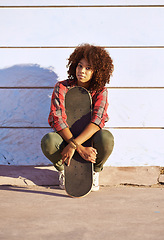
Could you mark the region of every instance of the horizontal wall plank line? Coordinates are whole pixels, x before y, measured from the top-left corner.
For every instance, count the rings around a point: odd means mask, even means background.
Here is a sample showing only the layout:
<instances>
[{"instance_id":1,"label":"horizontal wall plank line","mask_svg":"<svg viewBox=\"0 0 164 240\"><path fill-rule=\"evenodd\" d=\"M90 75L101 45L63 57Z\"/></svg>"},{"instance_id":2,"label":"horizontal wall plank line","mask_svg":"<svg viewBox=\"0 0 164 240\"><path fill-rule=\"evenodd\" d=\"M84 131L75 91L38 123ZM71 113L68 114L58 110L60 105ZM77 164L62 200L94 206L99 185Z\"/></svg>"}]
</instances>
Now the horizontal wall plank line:
<instances>
[{"instance_id":1,"label":"horizontal wall plank line","mask_svg":"<svg viewBox=\"0 0 164 240\"><path fill-rule=\"evenodd\" d=\"M119 129L117 130L122 129L123 130L124 129L128 129L126 130L130 129L129 130L133 129L131 130L135 129L138 130L136 129L140 130L144 129L142 130L146 129L145 130L147 129L149 130L153 129L151 130L158 129L164 129L164 127L114 127L110 126L112 127L105 127L105 129Z\"/></svg>"},{"instance_id":2,"label":"horizontal wall plank line","mask_svg":"<svg viewBox=\"0 0 164 240\"><path fill-rule=\"evenodd\" d=\"M0 89L52 89L55 87L53 86L44 87L42 86L36 87L32 87L28 86L30 87L25 86L24 88L24 86L14 87L7 87L3 86L5 87L0 87ZM107 89L164 89L164 87L107 87Z\"/></svg>"},{"instance_id":3,"label":"horizontal wall plank line","mask_svg":"<svg viewBox=\"0 0 164 240\"><path fill-rule=\"evenodd\" d=\"M133 130L134 129L138 130L136 129L141 130L146 130L146 129L150 130L153 129L151 130L158 129L164 129L164 127L114 127L110 126L112 127L104 127L104 129L109 129L107 130L113 129L117 129L119 130L124 129L129 130L127 129L131 130L131 129ZM53 129L50 127L35 127L37 126L33 127L23 126L18 127L10 126L0 126L0 129Z\"/></svg>"},{"instance_id":4,"label":"horizontal wall plank line","mask_svg":"<svg viewBox=\"0 0 164 240\"><path fill-rule=\"evenodd\" d=\"M12 126L0 126L0 129L51 129L51 127L38 127L34 126L36 127L26 126L22 126L18 127Z\"/></svg>"},{"instance_id":5,"label":"horizontal wall plank line","mask_svg":"<svg viewBox=\"0 0 164 240\"><path fill-rule=\"evenodd\" d=\"M76 48L76 46L0 46L0 49L71 49ZM110 49L150 49L148 48L152 49L155 49L164 48L164 46L100 46L102 47Z\"/></svg>"},{"instance_id":6,"label":"horizontal wall plank line","mask_svg":"<svg viewBox=\"0 0 164 240\"><path fill-rule=\"evenodd\" d=\"M0 87L0 89L53 89L54 87L55 86L50 86L46 87L45 85L45 87L41 86L37 87L32 87L28 86L30 87L24 86L26 87L22 86L18 86L20 87Z\"/></svg>"},{"instance_id":7,"label":"horizontal wall plank line","mask_svg":"<svg viewBox=\"0 0 164 240\"><path fill-rule=\"evenodd\" d=\"M164 89L164 87L107 87L107 89Z\"/></svg>"},{"instance_id":8,"label":"horizontal wall plank line","mask_svg":"<svg viewBox=\"0 0 164 240\"><path fill-rule=\"evenodd\" d=\"M109 89L164 89L164 87L106 87Z\"/></svg>"},{"instance_id":9,"label":"horizontal wall plank line","mask_svg":"<svg viewBox=\"0 0 164 240\"><path fill-rule=\"evenodd\" d=\"M41 6L37 5L23 6L13 6L15 5L7 6L0 6L0 8L119 8L117 7L122 8L149 8L164 7L164 5L160 5L156 4L158 5L49 5L51 6L45 5Z\"/></svg>"}]
</instances>

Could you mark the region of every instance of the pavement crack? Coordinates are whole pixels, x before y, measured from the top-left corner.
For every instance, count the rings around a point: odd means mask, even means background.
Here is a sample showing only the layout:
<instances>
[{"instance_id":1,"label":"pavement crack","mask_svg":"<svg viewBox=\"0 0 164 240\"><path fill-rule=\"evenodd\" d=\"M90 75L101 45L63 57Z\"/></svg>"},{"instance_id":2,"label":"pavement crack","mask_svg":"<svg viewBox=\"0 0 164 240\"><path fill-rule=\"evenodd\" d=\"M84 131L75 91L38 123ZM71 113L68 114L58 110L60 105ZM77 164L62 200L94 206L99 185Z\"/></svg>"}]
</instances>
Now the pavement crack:
<instances>
[{"instance_id":1,"label":"pavement crack","mask_svg":"<svg viewBox=\"0 0 164 240\"><path fill-rule=\"evenodd\" d=\"M135 184L129 183L120 183L121 186L126 186L139 187L151 187L151 185Z\"/></svg>"}]
</instances>

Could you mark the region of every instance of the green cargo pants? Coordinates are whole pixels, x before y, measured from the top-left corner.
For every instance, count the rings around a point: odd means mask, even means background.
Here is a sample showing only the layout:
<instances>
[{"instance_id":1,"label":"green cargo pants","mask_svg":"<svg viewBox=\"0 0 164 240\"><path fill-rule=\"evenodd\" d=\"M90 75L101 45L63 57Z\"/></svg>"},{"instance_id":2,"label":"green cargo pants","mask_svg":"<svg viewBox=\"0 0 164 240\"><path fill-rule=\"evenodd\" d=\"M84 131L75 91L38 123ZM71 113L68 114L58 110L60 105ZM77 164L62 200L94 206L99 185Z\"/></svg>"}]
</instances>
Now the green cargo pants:
<instances>
[{"instance_id":1,"label":"green cargo pants","mask_svg":"<svg viewBox=\"0 0 164 240\"><path fill-rule=\"evenodd\" d=\"M62 163L61 157L61 152L67 144L58 133L52 132L50 132L43 137L41 141L41 147L44 154L54 165L57 170L60 171L64 169L64 165ZM94 170L95 172L99 172L103 170L103 166L106 161L112 152L114 145L114 138L112 134L107 130L100 130L92 136L93 147L97 150L98 154L97 155L96 163L94 165Z\"/></svg>"}]
</instances>

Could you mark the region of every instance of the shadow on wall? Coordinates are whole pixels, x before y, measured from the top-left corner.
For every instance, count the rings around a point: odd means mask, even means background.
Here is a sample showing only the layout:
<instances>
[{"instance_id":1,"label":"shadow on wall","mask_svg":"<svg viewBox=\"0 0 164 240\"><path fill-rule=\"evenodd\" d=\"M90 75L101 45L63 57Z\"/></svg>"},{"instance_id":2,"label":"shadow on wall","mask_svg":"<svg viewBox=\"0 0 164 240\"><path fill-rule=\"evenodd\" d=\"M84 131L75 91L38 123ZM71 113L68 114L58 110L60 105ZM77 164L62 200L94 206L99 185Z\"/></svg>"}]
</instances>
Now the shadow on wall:
<instances>
[{"instance_id":1,"label":"shadow on wall","mask_svg":"<svg viewBox=\"0 0 164 240\"><path fill-rule=\"evenodd\" d=\"M47 165L48 162L44 157L40 149L40 141L44 133L52 130L44 129L49 127L47 120L50 107L50 99L54 86L57 81L58 77L52 68L45 68L32 64L25 65L17 65L4 69L0 69L0 107L1 111L0 124L0 165Z\"/></svg>"},{"instance_id":2,"label":"shadow on wall","mask_svg":"<svg viewBox=\"0 0 164 240\"><path fill-rule=\"evenodd\" d=\"M48 68L43 68L36 64L21 64L19 65L15 65L11 67L2 69L0 69L0 87L53 87L57 81L58 77L56 73L54 71L52 67Z\"/></svg>"}]
</instances>

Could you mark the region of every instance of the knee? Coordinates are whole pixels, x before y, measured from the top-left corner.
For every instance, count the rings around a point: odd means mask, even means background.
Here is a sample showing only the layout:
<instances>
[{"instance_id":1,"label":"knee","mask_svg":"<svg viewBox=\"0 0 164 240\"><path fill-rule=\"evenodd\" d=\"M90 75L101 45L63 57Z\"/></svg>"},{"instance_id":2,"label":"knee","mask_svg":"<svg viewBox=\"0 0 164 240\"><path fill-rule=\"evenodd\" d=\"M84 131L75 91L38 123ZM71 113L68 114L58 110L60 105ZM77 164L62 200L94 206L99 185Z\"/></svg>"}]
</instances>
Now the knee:
<instances>
[{"instance_id":1,"label":"knee","mask_svg":"<svg viewBox=\"0 0 164 240\"><path fill-rule=\"evenodd\" d=\"M111 132L107 130L102 130L102 136L103 142L111 145L114 145L114 138Z\"/></svg>"},{"instance_id":2,"label":"knee","mask_svg":"<svg viewBox=\"0 0 164 240\"><path fill-rule=\"evenodd\" d=\"M50 155L54 153L55 151L59 149L59 141L58 137L59 138L56 133L52 132L50 133L49 133L44 136L43 137L41 140L41 148L43 152L45 155L50 154Z\"/></svg>"},{"instance_id":3,"label":"knee","mask_svg":"<svg viewBox=\"0 0 164 240\"><path fill-rule=\"evenodd\" d=\"M112 134L112 133L107 130L102 130L102 140L105 150L110 153L113 151L114 143L114 138Z\"/></svg>"},{"instance_id":4,"label":"knee","mask_svg":"<svg viewBox=\"0 0 164 240\"><path fill-rule=\"evenodd\" d=\"M114 138L111 132L107 130L100 130L95 136L95 140L96 144L98 147L99 148L104 149L106 153L107 152L112 152L114 145Z\"/></svg>"},{"instance_id":5,"label":"knee","mask_svg":"<svg viewBox=\"0 0 164 240\"><path fill-rule=\"evenodd\" d=\"M50 144L50 138L49 133L45 135L44 135L42 139L41 140L41 148L44 154L47 154L45 153L50 151L48 151Z\"/></svg>"}]
</instances>

